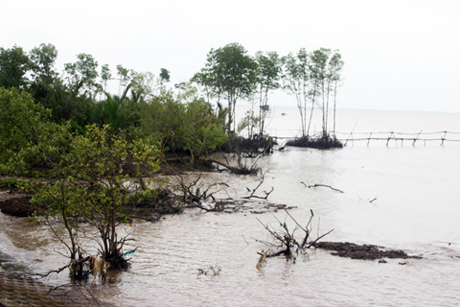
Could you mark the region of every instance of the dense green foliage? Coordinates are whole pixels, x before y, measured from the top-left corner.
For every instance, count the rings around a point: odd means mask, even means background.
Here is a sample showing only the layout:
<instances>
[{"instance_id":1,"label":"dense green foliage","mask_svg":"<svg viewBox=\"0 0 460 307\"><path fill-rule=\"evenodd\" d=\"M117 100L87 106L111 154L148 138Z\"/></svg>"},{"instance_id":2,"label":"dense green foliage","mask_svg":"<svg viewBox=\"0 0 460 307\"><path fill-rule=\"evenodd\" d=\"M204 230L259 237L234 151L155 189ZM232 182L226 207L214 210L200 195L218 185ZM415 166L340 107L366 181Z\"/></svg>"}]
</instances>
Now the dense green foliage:
<instances>
[{"instance_id":1,"label":"dense green foliage","mask_svg":"<svg viewBox=\"0 0 460 307\"><path fill-rule=\"evenodd\" d=\"M0 48L0 87L4 87L8 88L13 87L21 89L25 88L28 83L27 74L31 67L31 63L29 58L26 54L21 47L14 46L13 48L9 49Z\"/></svg>"},{"instance_id":2,"label":"dense green foliage","mask_svg":"<svg viewBox=\"0 0 460 307\"><path fill-rule=\"evenodd\" d=\"M9 179L5 180L0 180L0 188L5 189L24 189L27 184L28 186L28 182L23 180L15 179Z\"/></svg>"},{"instance_id":3,"label":"dense green foliage","mask_svg":"<svg viewBox=\"0 0 460 307\"><path fill-rule=\"evenodd\" d=\"M166 88L165 83L169 81L170 72L163 67L158 78L150 73L139 73L117 64L117 78L119 82L119 95L112 95L104 91L112 77L109 66L105 64L99 69L98 62L91 54L79 53L75 62L66 64L60 78L54 67L58 52L52 44L42 44L32 49L28 55L22 48L0 49L0 97L2 104L0 143L5 150L0 155L0 162L35 141L33 138L44 122L70 126L70 131L84 134L87 125L96 123L99 127L110 125L110 133L124 136L131 140L138 138L152 138L163 143L163 148L182 154L190 155L192 163L199 160L227 141L224 128L225 121L215 114L212 105L197 95L197 91L189 84L184 83L176 87L178 91ZM11 100L18 100L18 105L10 106Z\"/></svg>"},{"instance_id":4,"label":"dense green foliage","mask_svg":"<svg viewBox=\"0 0 460 307\"><path fill-rule=\"evenodd\" d=\"M234 43L209 51L205 67L188 82L183 82L168 88L171 73L163 67L158 77L149 72L139 73L117 64L116 75L119 86L117 95L107 92L108 82L114 80L108 64L100 66L91 54L79 53L75 62L65 64L61 75L54 67L58 52L52 44L42 44L27 53L17 45L9 49L0 48L0 176L27 176L40 179L30 183L28 188L35 192L33 201L41 203L49 225L66 250L73 279L82 277L83 246L79 235L80 222L87 222L97 230L100 254L116 268L124 266L122 249L126 238L118 238L117 226L124 220L124 206L135 194L152 195L148 183L160 169L160 160L165 152L181 155L192 164L206 160L209 154L228 142L225 148L233 150L232 139L242 143L235 131L235 106L239 99L259 100L260 112L249 111L239 127L248 130L249 141L262 142L265 153L271 142L264 134L264 123L270 92L279 88L281 78L286 91L296 95L302 118L302 132L308 136L306 117L306 103L311 101L311 113L316 105L323 111L323 134L328 128L329 99L333 95L335 115L335 97L343 63L339 52L323 49L308 53L303 49L296 55L280 58L276 52L258 53L252 58L240 44ZM65 235L55 230L50 218L58 216L65 227ZM220 103L220 98L228 100L228 107L224 108ZM193 83L200 86L206 98L202 97ZM217 107L213 107L209 100L217 98ZM250 153L258 153L257 148Z\"/></svg>"},{"instance_id":5,"label":"dense green foliage","mask_svg":"<svg viewBox=\"0 0 460 307\"><path fill-rule=\"evenodd\" d=\"M49 204L46 210L47 217L60 216L65 226L67 239L54 232L66 247L71 262L77 264L81 257L79 254L82 248L79 238L79 222L84 221L94 226L99 233L98 240L102 257L115 268L123 266L122 250L125 239L117 236L117 227L124 218L124 206L130 197L137 192L148 193L147 187L152 177L152 173L159 170L159 146L149 144L142 140L129 142L125 138L110 134L108 125L100 128L94 125L88 127L83 135L69 133L63 129L57 137L44 143L37 144L45 159L52 165L49 174L54 180L41 182L35 185L36 193L32 201ZM77 279L81 273L76 265L71 271ZM124 172L123 168L128 164L132 165L130 172Z\"/></svg>"},{"instance_id":6,"label":"dense green foliage","mask_svg":"<svg viewBox=\"0 0 460 307\"><path fill-rule=\"evenodd\" d=\"M37 144L44 135L51 132L53 128L51 125L47 125L51 113L42 105L35 102L31 95L25 92L22 92L14 88L10 89L0 88L0 149L0 167L2 164L4 170L7 162L13 159L24 150ZM40 163L36 153L23 158L31 165L35 165Z\"/></svg>"},{"instance_id":7,"label":"dense green foliage","mask_svg":"<svg viewBox=\"0 0 460 307\"><path fill-rule=\"evenodd\" d=\"M225 98L228 102L229 116L229 122L233 123L235 115L235 108L237 100L247 98L255 91L257 79L257 63L252 57L248 55L244 47L237 43L233 43L217 49L211 49L207 56L206 66L193 78L197 83L203 86L216 96Z\"/></svg>"},{"instance_id":8,"label":"dense green foliage","mask_svg":"<svg viewBox=\"0 0 460 307\"><path fill-rule=\"evenodd\" d=\"M137 193L153 193L148 189L149 181L154 178L153 173L158 171L161 154L160 145L152 142L148 139L141 139L130 141L123 136L112 133L110 125L103 125L100 129L97 125L86 126L83 133L73 132L70 123L58 124L50 121L49 112L40 105L35 103L29 94L13 89L0 88L0 108L2 133L0 139L3 150L0 163L2 173L10 175L31 175L43 177L26 185L34 194L33 201L41 204L50 227L55 235L65 247L70 261L69 268L73 278L82 278L82 254L85 249L79 240L79 222L84 221L94 226L99 232L100 253L105 260L111 263L114 268L123 266L122 250L125 239L117 237L117 227L123 219L123 209L128 199ZM50 218L59 216L65 228L65 236L55 230ZM129 171L124 171L124 167L129 167ZM15 182L8 181L11 187Z\"/></svg>"},{"instance_id":9,"label":"dense green foliage","mask_svg":"<svg viewBox=\"0 0 460 307\"><path fill-rule=\"evenodd\" d=\"M165 144L172 153L185 152L191 155L192 163L196 158L205 157L219 146L226 142L227 137L222 127L224 121L215 114L211 105L196 95L196 90L187 86L180 95L175 95L170 91L166 92L160 97L155 98L148 102L141 103L140 121L142 130L150 135L156 135L162 138Z\"/></svg>"},{"instance_id":10,"label":"dense green foliage","mask_svg":"<svg viewBox=\"0 0 460 307\"><path fill-rule=\"evenodd\" d=\"M200 97L192 86L184 82L167 87L171 73L163 67L157 77L148 72L140 73L119 64L116 68L116 78L112 75L109 65L105 64L100 67L98 62L91 54L79 53L75 62L65 64L61 75L54 67L58 52L53 44L43 44L32 49L28 54L20 47L15 46L9 49L0 48L0 87L8 89L13 88L30 93L35 103L49 110L49 119L56 124L70 123L71 130L82 134L88 124L110 125L110 133L122 134L131 139L149 136L163 142L163 147L177 153L189 154L195 162L228 140L225 135L234 136L237 125L235 121L235 108L238 100L247 99L255 104L258 100L259 110L253 110L242 125L250 127L251 135L265 135L265 118L269 109L269 93L281 87L287 92L294 95L301 115L302 135L309 136L311 119L314 109L318 108L323 114L323 135L331 130L329 120L333 107L333 133L335 128L336 95L344 63L338 51L324 48L308 53L303 47L298 53L281 57L275 52L257 52L254 57L250 56L244 47L236 42L209 51L204 67L190 80L199 87L207 100ZM117 95L106 92L110 80L117 80L119 84ZM221 108L220 99L227 100L228 108ZM17 150L24 141L18 140L12 150ZM218 106L214 111L210 100L217 101ZM195 115L202 112L200 120Z\"/></svg>"}]
</instances>

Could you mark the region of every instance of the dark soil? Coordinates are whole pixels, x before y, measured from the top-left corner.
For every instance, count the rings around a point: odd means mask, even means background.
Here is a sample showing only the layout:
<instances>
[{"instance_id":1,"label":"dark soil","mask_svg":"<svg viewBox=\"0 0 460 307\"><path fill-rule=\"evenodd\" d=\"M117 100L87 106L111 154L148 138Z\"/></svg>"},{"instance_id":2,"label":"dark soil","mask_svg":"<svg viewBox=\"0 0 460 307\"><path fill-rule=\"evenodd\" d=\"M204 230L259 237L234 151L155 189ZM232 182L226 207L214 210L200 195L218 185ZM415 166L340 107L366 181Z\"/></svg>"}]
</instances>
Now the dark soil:
<instances>
[{"instance_id":1,"label":"dark soil","mask_svg":"<svg viewBox=\"0 0 460 307\"><path fill-rule=\"evenodd\" d=\"M32 204L28 201L30 201L30 197L26 197L28 198L15 198L7 200L3 201L5 202L0 203L0 209L2 213L8 214L13 216L22 217L26 217L32 214L35 210L35 205Z\"/></svg>"},{"instance_id":2,"label":"dark soil","mask_svg":"<svg viewBox=\"0 0 460 307\"><path fill-rule=\"evenodd\" d=\"M183 212L183 208L176 205L172 196L166 189L160 189L160 191L149 199L145 199L141 201L137 201L134 199L125 206L126 214L131 218L137 218L152 221L156 221L166 214L175 214ZM32 195L12 191L12 193L0 191L0 211L5 214L18 217L27 217L35 214L38 216L42 215L47 204L38 204L30 202Z\"/></svg>"},{"instance_id":3,"label":"dark soil","mask_svg":"<svg viewBox=\"0 0 460 307\"><path fill-rule=\"evenodd\" d=\"M32 198L32 195L21 192L17 190L13 189L14 190L0 190L0 211L3 213L19 217L27 217L41 209L35 204L30 203L30 199Z\"/></svg>"},{"instance_id":4,"label":"dark soil","mask_svg":"<svg viewBox=\"0 0 460 307\"><path fill-rule=\"evenodd\" d=\"M415 256L411 256L407 255L404 251L400 250L382 249L384 248L374 245L360 245L352 243L346 242L320 242L315 244L315 248L320 248L328 250L333 250L332 255L343 257L348 257L352 259L371 260L381 259L386 258L393 258L405 259L412 258L419 259L422 257Z\"/></svg>"}]
</instances>

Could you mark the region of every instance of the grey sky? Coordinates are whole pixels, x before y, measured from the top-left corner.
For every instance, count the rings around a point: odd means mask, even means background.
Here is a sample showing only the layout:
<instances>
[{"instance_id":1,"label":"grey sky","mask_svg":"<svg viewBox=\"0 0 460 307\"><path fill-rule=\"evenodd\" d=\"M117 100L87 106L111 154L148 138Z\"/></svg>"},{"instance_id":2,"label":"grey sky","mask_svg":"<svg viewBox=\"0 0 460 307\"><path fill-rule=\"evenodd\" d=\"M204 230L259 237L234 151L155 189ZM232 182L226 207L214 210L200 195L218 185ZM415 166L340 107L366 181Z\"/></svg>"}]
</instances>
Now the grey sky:
<instances>
[{"instance_id":1,"label":"grey sky","mask_svg":"<svg viewBox=\"0 0 460 307\"><path fill-rule=\"evenodd\" d=\"M377 0L272 1L186 1L182 0L156 1L133 0L129 1L91 1L17 0L3 3L0 21L0 47L9 48L16 44L28 51L41 43L53 43L58 49L58 70L62 69L63 63L74 62L77 54L82 52L92 54L101 65L108 63L115 75L115 66L119 64L137 71L151 71L157 75L162 67L170 70L172 83L186 81L204 65L207 53L213 48L218 48L233 42L241 43L252 56L258 51L277 51L281 56L304 47L309 51L322 47L339 49L345 62L345 82L338 95L338 107L351 108L460 112L460 60L459 54L460 0ZM271 104L285 105L294 104L293 98L277 95Z\"/></svg>"}]
</instances>

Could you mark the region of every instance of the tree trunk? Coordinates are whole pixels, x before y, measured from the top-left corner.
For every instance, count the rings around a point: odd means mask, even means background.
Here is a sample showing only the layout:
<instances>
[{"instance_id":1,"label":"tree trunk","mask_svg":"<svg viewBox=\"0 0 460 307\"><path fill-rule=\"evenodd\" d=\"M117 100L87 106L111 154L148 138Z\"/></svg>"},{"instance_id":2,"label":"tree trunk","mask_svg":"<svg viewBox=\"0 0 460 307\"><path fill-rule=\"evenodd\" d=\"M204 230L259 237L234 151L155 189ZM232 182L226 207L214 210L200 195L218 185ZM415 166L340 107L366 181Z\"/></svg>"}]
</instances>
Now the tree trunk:
<instances>
[{"instance_id":1,"label":"tree trunk","mask_svg":"<svg viewBox=\"0 0 460 307\"><path fill-rule=\"evenodd\" d=\"M323 135L325 135L325 125L326 127L325 120L325 97L324 80L322 83L322 125Z\"/></svg>"},{"instance_id":2,"label":"tree trunk","mask_svg":"<svg viewBox=\"0 0 460 307\"><path fill-rule=\"evenodd\" d=\"M327 92L326 104L326 108L325 125L325 130L327 134L328 128L328 124L329 106L330 88L330 81L328 81L327 86L326 92Z\"/></svg>"},{"instance_id":3,"label":"tree trunk","mask_svg":"<svg viewBox=\"0 0 460 307\"><path fill-rule=\"evenodd\" d=\"M334 96L334 102L333 119L333 134L335 138L336 130L336 101L337 85L337 81L335 81Z\"/></svg>"},{"instance_id":4,"label":"tree trunk","mask_svg":"<svg viewBox=\"0 0 460 307\"><path fill-rule=\"evenodd\" d=\"M316 96L313 96L311 104L311 109L309 121L308 125L307 134L307 138L309 135L309 133L311 125L313 115L314 107L315 100Z\"/></svg>"}]
</instances>

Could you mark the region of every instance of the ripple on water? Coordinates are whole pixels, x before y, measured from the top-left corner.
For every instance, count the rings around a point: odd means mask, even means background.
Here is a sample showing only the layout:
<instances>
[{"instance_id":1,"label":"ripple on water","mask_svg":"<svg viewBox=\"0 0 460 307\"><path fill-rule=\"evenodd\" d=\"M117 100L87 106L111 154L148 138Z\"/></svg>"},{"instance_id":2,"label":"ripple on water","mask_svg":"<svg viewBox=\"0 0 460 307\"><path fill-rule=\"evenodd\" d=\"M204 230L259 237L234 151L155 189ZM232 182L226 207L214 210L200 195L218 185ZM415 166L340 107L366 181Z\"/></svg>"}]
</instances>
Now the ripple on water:
<instances>
[{"instance_id":1,"label":"ripple on water","mask_svg":"<svg viewBox=\"0 0 460 307\"><path fill-rule=\"evenodd\" d=\"M272 214L252 215L189 212L181 215L169 216L157 223L137 221L127 230L135 240L127 242L126 250L139 247L133 256L131 268L120 275L115 283L98 284L94 289L120 306L274 306L457 306L460 295L460 248L459 208L454 202L459 166L457 160L459 152L452 149L428 149L424 151L416 149L388 150L384 148L349 148L332 152L295 150L260 158L261 166L271 165L260 191L276 188L270 196L270 201L296 206L291 212L301 224L307 223L311 208L315 213L314 234L336 229L326 240L383 245L390 248L400 248L410 253L423 255L425 259L407 259L404 265L399 265L400 260L390 259L387 264L336 257L323 250L308 250L308 257L299 257L294 264L281 257L268 259L267 264L261 271L256 270L257 252L268 247L253 239L267 240L269 236L257 219L278 229L278 225ZM44 260L41 266L51 268L62 258L51 253L59 244L47 239L46 231L38 226L27 226L16 219L14 224L0 224L0 247L10 243L12 252L31 262L36 258ZM209 180L221 180L228 183L236 194L245 195L246 187L253 187L256 182L252 177L237 177L224 174L206 174ZM306 188L300 181L310 184L319 183L332 185L346 193L338 193L328 189ZM198 269L209 270L210 266L221 269L219 274L198 275ZM272 213L283 222L286 217L285 212ZM20 246L37 237L28 249ZM377 201L370 203L368 199L378 196Z\"/></svg>"}]
</instances>

